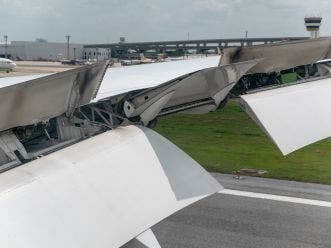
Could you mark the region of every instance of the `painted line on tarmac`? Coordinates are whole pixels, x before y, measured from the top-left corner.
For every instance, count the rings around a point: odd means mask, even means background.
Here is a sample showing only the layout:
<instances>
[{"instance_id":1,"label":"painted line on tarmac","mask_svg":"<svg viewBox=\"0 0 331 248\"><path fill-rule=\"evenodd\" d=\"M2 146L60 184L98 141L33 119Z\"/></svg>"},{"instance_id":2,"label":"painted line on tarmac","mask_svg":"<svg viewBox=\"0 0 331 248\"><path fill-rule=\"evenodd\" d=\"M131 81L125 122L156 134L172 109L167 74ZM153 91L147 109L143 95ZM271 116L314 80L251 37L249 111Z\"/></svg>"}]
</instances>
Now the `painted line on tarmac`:
<instances>
[{"instance_id":1,"label":"painted line on tarmac","mask_svg":"<svg viewBox=\"0 0 331 248\"><path fill-rule=\"evenodd\" d=\"M285 202L301 204L310 205L314 206L327 207L331 208L331 202L302 198L293 197L277 195L261 193L250 192L246 191L233 190L229 189L225 189L217 193L221 194L230 195L247 197L252 198L264 199L269 200Z\"/></svg>"}]
</instances>

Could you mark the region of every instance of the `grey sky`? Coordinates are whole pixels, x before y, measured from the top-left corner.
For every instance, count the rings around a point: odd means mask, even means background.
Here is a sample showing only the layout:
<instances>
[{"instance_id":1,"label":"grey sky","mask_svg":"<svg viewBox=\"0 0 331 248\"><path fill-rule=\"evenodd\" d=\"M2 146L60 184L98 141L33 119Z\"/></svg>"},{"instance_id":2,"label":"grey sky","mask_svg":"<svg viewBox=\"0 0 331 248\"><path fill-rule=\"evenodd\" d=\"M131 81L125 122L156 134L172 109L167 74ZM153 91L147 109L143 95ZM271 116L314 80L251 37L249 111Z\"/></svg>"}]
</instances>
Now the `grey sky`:
<instances>
[{"instance_id":1,"label":"grey sky","mask_svg":"<svg viewBox=\"0 0 331 248\"><path fill-rule=\"evenodd\" d=\"M308 36L303 25L303 19L305 15L316 14L321 15L324 19L321 31L322 35L331 35L331 19L329 15L331 8L331 0L289 0L285 1L275 0L71 0L0 0L0 41L4 34L8 34L10 40L34 40L38 37L45 38L51 41L64 41L65 34L70 34L73 41L78 42L90 43L117 42L120 36L125 36L128 41L141 41L186 39L189 31L191 39L208 38L220 38L243 37L247 29L250 37L293 36Z\"/></svg>"}]
</instances>

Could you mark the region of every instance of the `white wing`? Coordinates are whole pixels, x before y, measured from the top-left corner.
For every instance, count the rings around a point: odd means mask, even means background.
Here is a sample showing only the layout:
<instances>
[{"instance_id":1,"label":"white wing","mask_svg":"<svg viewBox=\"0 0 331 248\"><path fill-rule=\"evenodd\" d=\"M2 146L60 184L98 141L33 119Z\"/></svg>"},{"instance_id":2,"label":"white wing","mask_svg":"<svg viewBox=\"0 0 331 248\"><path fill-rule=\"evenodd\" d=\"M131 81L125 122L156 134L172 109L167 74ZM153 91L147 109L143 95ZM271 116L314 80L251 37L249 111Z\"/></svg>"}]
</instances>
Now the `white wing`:
<instances>
[{"instance_id":1,"label":"white wing","mask_svg":"<svg viewBox=\"0 0 331 248\"><path fill-rule=\"evenodd\" d=\"M94 101L128 92L130 91L148 88L157 86L181 76L205 69L218 66L220 61L220 56L212 56L210 57L193 59L151 64L138 65L127 67L113 67L108 69L104 77L97 95ZM22 83L39 78L44 78L53 74L38 74L34 75L0 78L0 88L6 87Z\"/></svg>"},{"instance_id":2,"label":"white wing","mask_svg":"<svg viewBox=\"0 0 331 248\"><path fill-rule=\"evenodd\" d=\"M161 248L160 244L159 243L151 229L148 229L148 230L138 236L134 239L129 242L123 246L121 247L124 248Z\"/></svg>"},{"instance_id":3,"label":"white wing","mask_svg":"<svg viewBox=\"0 0 331 248\"><path fill-rule=\"evenodd\" d=\"M179 77L208 68L217 67L220 61L220 56L211 56L211 57L187 60L176 61L141 65L137 65L125 67L113 67L108 69L102 83L98 93L94 101L97 101L109 97L125 93L130 91L148 88L157 86Z\"/></svg>"},{"instance_id":4,"label":"white wing","mask_svg":"<svg viewBox=\"0 0 331 248\"><path fill-rule=\"evenodd\" d=\"M331 104L330 91L331 93L331 78L325 79L269 90L241 96L242 100L242 104L248 113L267 133L279 148L284 155L288 154L303 147L331 136L331 116L329 111Z\"/></svg>"},{"instance_id":5,"label":"white wing","mask_svg":"<svg viewBox=\"0 0 331 248\"><path fill-rule=\"evenodd\" d=\"M147 128L136 126L152 124L157 116L176 112L205 113L221 107L231 89L246 72L254 68L261 61L244 59L248 56L253 59L259 51L247 54L246 49L239 54L239 63L219 66L219 56L201 59L107 69L105 64L96 64L57 74L0 79L0 137L0 171L11 169L0 174L0 246L8 248L96 247L100 248L119 247L135 239L145 246L159 247L152 234L148 231L152 226L173 213L201 199L219 191L223 188L195 161L164 138ZM329 90L329 84L324 82L320 88L313 86L308 90L303 86L292 90L289 98L284 91L272 92L264 98L262 93L243 97L246 107L274 139L285 153L311 141L328 135L326 115L317 108L324 104L330 104L327 99L319 99L320 90ZM293 96L309 110L316 111L314 121L303 115L304 111L295 114L300 121L306 121L315 128L321 127L318 121L326 121L316 137L307 133L304 140L297 140L299 135L309 127L304 122L290 144L286 138L288 126L293 128L294 116L289 115L299 109L298 104L290 104ZM278 50L273 50L260 55L264 60ZM310 97L316 104L313 108L307 103ZM287 58L280 56L276 67ZM288 118L284 125L279 117ZM269 123L269 118L277 124ZM299 44L300 51L305 48ZM274 106L281 101L280 107Z\"/></svg>"},{"instance_id":6,"label":"white wing","mask_svg":"<svg viewBox=\"0 0 331 248\"><path fill-rule=\"evenodd\" d=\"M214 179L191 158L164 138L149 129L132 126L127 126L101 134L6 172L0 175L0 241L1 247L12 248L31 247L36 248L96 247L101 248L120 247L149 228L178 210L222 189L215 179Z\"/></svg>"}]
</instances>

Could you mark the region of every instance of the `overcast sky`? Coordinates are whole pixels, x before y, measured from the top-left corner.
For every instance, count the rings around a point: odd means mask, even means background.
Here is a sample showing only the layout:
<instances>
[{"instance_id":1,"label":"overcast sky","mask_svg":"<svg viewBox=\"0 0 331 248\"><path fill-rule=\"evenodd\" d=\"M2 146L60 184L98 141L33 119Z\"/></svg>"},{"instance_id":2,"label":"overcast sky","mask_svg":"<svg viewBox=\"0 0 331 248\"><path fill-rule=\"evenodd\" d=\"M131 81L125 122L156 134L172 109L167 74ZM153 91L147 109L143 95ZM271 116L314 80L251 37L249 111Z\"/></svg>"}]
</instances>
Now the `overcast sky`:
<instances>
[{"instance_id":1,"label":"overcast sky","mask_svg":"<svg viewBox=\"0 0 331 248\"><path fill-rule=\"evenodd\" d=\"M294 36L308 36L303 24L303 18L307 15L320 15L324 18L321 35L331 35L331 0L208 0L64 0L0 0L0 40L4 40L2 35L7 34L10 40L35 40L35 38L45 38L51 41L64 41L65 34L70 34L74 42L93 43L117 42L120 36L125 36L128 42L133 41L141 41L164 40L187 39L187 33L190 32L190 39L211 38L231 38L244 37L246 29L249 37Z\"/></svg>"}]
</instances>

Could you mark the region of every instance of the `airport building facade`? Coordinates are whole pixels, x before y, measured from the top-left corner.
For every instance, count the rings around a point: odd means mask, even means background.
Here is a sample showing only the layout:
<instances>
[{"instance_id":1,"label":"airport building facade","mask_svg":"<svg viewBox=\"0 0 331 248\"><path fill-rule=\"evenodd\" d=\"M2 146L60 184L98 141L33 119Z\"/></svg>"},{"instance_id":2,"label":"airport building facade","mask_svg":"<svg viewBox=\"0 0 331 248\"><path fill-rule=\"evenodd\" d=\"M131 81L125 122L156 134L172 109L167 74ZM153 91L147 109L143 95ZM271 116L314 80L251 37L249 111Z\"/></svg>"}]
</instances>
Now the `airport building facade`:
<instances>
[{"instance_id":1,"label":"airport building facade","mask_svg":"<svg viewBox=\"0 0 331 248\"><path fill-rule=\"evenodd\" d=\"M73 43L69 44L69 58L67 55L67 43L54 42L40 41L12 41L6 45L7 44L0 44L0 57L6 57L13 60L43 61L58 61L66 59L73 59L86 60L90 59L97 60L104 60L110 58L110 49L104 49L86 48L81 44L77 44Z\"/></svg>"}]
</instances>

